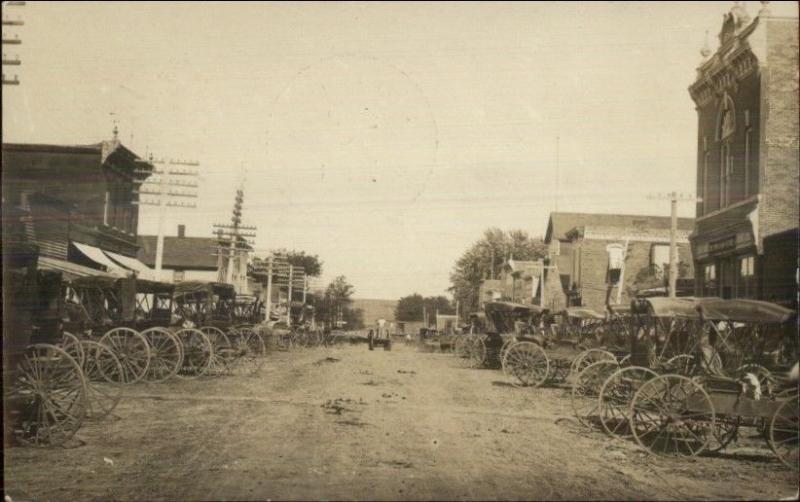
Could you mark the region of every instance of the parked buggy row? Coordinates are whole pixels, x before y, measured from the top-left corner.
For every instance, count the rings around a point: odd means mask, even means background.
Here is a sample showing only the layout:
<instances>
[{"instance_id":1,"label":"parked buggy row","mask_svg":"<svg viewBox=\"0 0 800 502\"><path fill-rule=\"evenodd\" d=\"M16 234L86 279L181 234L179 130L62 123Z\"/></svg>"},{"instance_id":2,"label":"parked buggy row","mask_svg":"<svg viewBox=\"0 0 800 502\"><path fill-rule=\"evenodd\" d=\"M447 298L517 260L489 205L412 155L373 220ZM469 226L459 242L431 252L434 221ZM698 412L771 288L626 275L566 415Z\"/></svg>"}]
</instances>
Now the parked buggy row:
<instances>
[{"instance_id":1,"label":"parked buggy row","mask_svg":"<svg viewBox=\"0 0 800 502\"><path fill-rule=\"evenodd\" d=\"M61 445L75 434L85 419L100 419L109 415L119 403L125 386L140 382L162 382L172 378L191 379L206 375L252 374L258 371L267 352L268 333L257 333L253 327L260 309L254 300L238 298L232 286L218 283L187 282L174 285L132 278L90 277L65 280L60 272L38 269L38 249L29 245L9 245L4 250L5 287L3 352L4 356L5 421L5 439L36 446Z\"/></svg>"},{"instance_id":2,"label":"parked buggy row","mask_svg":"<svg viewBox=\"0 0 800 502\"><path fill-rule=\"evenodd\" d=\"M776 457L784 464L796 470L800 462L800 409L797 379L787 377L798 360L797 314L793 311L764 301L709 298L652 298L634 301L630 306L610 306L608 316L580 308L569 308L556 315L536 306L493 301L484 307L488 326L457 338L453 351L462 366L500 368L514 385L528 387L564 384L569 390L574 415L583 425L604 430L609 435L631 439L650 452L695 456L704 452L719 452L736 440L744 428L757 430Z\"/></svg>"}]
</instances>

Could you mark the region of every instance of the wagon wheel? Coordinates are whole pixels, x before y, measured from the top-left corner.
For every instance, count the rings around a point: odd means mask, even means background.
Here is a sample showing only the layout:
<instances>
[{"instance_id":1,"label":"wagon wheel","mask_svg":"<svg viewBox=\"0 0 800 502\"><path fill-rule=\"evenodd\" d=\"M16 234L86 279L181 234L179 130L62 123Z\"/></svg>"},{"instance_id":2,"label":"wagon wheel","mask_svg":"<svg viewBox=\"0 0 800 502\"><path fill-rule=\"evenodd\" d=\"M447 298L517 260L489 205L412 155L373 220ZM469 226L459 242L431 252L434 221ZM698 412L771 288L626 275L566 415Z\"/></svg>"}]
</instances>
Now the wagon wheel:
<instances>
[{"instance_id":1,"label":"wagon wheel","mask_svg":"<svg viewBox=\"0 0 800 502\"><path fill-rule=\"evenodd\" d=\"M502 361L505 356L506 353L510 346L517 342L516 338L510 337L512 338L507 338L503 343L499 352L499 360Z\"/></svg>"},{"instance_id":2,"label":"wagon wheel","mask_svg":"<svg viewBox=\"0 0 800 502\"><path fill-rule=\"evenodd\" d=\"M65 331L62 336L62 340L59 346L73 358L79 365L83 366L85 355L79 338L71 333Z\"/></svg>"},{"instance_id":3,"label":"wagon wheel","mask_svg":"<svg viewBox=\"0 0 800 502\"><path fill-rule=\"evenodd\" d=\"M663 369L668 372L683 375L690 375L694 366L694 357L689 354L678 354L668 359L663 365Z\"/></svg>"},{"instance_id":4,"label":"wagon wheel","mask_svg":"<svg viewBox=\"0 0 800 502\"><path fill-rule=\"evenodd\" d=\"M785 401L778 407L769 424L769 436L768 443L770 447L782 463L796 472L800 463L800 403L796 394L795 396Z\"/></svg>"},{"instance_id":5,"label":"wagon wheel","mask_svg":"<svg viewBox=\"0 0 800 502\"><path fill-rule=\"evenodd\" d=\"M506 352L505 356L502 362L503 371L507 378L511 378L514 386L526 386L539 387L548 379L550 371L550 363L547 355L543 348L535 343L526 341L513 344Z\"/></svg>"},{"instance_id":6,"label":"wagon wheel","mask_svg":"<svg viewBox=\"0 0 800 502\"><path fill-rule=\"evenodd\" d=\"M599 406L601 402L598 398L601 388L608 377L620 368L615 360L603 360L595 362L584 368L577 376L572 386L571 396L571 407L578 421L589 428L595 423L602 414Z\"/></svg>"},{"instance_id":7,"label":"wagon wheel","mask_svg":"<svg viewBox=\"0 0 800 502\"><path fill-rule=\"evenodd\" d=\"M632 366L620 369L607 378L602 387L598 397L601 423L605 431L612 436L626 436L631 434L628 413L632 399L637 390L647 381L658 376L656 372L648 368L636 366Z\"/></svg>"},{"instance_id":8,"label":"wagon wheel","mask_svg":"<svg viewBox=\"0 0 800 502\"><path fill-rule=\"evenodd\" d=\"M13 434L16 440L23 444L40 447L61 445L74 436L82 424L87 412L87 390L86 381L80 366L66 351L53 345L45 344L36 344L28 347L17 369L17 375L10 387L6 402L12 414Z\"/></svg>"},{"instance_id":9,"label":"wagon wheel","mask_svg":"<svg viewBox=\"0 0 800 502\"><path fill-rule=\"evenodd\" d=\"M571 363L568 378L575 377L587 367L592 364L599 361L613 361L616 365L617 359L613 354L605 350L599 349L589 349L582 352L575 357Z\"/></svg>"},{"instance_id":10,"label":"wagon wheel","mask_svg":"<svg viewBox=\"0 0 800 502\"><path fill-rule=\"evenodd\" d=\"M477 338L477 335L467 335L462 342L459 344L455 353L457 359L457 363L462 367L470 367L471 363L472 346Z\"/></svg>"},{"instance_id":11,"label":"wagon wheel","mask_svg":"<svg viewBox=\"0 0 800 502\"><path fill-rule=\"evenodd\" d=\"M473 368L480 368L485 365L487 358L487 349L485 343L485 337L481 336L476 336L469 345L469 359L468 357L469 366Z\"/></svg>"},{"instance_id":12,"label":"wagon wheel","mask_svg":"<svg viewBox=\"0 0 800 502\"><path fill-rule=\"evenodd\" d=\"M175 335L181 343L183 356L183 363L177 375L182 378L193 378L206 374L211 364L214 353L214 348L212 343L209 339L202 331L192 328L185 328L176 332Z\"/></svg>"},{"instance_id":13,"label":"wagon wheel","mask_svg":"<svg viewBox=\"0 0 800 502\"><path fill-rule=\"evenodd\" d=\"M86 381L88 394L88 405L87 414L90 419L101 419L109 415L116 407L122 397L122 388L120 384L125 382L124 369L118 358L109 347L94 341L85 340L80 343L86 356L82 367Z\"/></svg>"},{"instance_id":14,"label":"wagon wheel","mask_svg":"<svg viewBox=\"0 0 800 502\"><path fill-rule=\"evenodd\" d=\"M151 359L147 374L145 379L152 382L162 382L176 375L182 365L183 359L183 354L181 344L177 337L164 327L154 327L143 331L142 334L147 339L151 349Z\"/></svg>"},{"instance_id":15,"label":"wagon wheel","mask_svg":"<svg viewBox=\"0 0 800 502\"><path fill-rule=\"evenodd\" d=\"M249 350L254 353L258 357L262 357L266 356L267 352L267 347L265 342L261 336L257 333L251 330L249 331L244 331L242 332Z\"/></svg>"},{"instance_id":16,"label":"wagon wheel","mask_svg":"<svg viewBox=\"0 0 800 502\"><path fill-rule=\"evenodd\" d=\"M470 335L461 335L457 336L453 344L453 354L457 357L464 357L465 346L467 339Z\"/></svg>"},{"instance_id":17,"label":"wagon wheel","mask_svg":"<svg viewBox=\"0 0 800 502\"><path fill-rule=\"evenodd\" d=\"M137 382L143 378L147 373L150 364L151 356L151 352L149 344L147 340L141 333L129 328L114 328L106 333L99 341L110 348L118 358L123 367L125 376L125 383L130 384Z\"/></svg>"},{"instance_id":18,"label":"wagon wheel","mask_svg":"<svg viewBox=\"0 0 800 502\"><path fill-rule=\"evenodd\" d=\"M210 365L207 371L212 374L222 374L230 372L230 365L236 357L236 352L229 336L219 328L208 326L199 328L206 336L210 341L213 347L213 351Z\"/></svg>"},{"instance_id":19,"label":"wagon wheel","mask_svg":"<svg viewBox=\"0 0 800 502\"><path fill-rule=\"evenodd\" d=\"M254 333L249 336L237 337L234 343L235 355L229 366L229 371L235 375L250 376L255 375L260 369L263 363L263 359L261 356L265 351L262 340Z\"/></svg>"},{"instance_id":20,"label":"wagon wheel","mask_svg":"<svg viewBox=\"0 0 800 502\"><path fill-rule=\"evenodd\" d=\"M715 421L715 412L713 404L708 394L699 383L685 376L671 374L659 376L644 383L634 396L629 412L633 436L639 445L654 453L673 453L686 456L694 456L706 449L711 439Z\"/></svg>"}]
</instances>

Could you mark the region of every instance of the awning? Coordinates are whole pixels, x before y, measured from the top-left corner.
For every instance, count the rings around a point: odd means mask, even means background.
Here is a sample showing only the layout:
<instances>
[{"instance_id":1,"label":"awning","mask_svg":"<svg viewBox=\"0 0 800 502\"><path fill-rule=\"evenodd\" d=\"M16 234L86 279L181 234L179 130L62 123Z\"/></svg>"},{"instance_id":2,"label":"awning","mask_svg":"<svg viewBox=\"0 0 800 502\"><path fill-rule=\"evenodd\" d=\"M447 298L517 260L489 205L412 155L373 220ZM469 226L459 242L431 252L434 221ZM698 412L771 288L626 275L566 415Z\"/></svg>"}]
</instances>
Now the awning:
<instances>
[{"instance_id":1,"label":"awning","mask_svg":"<svg viewBox=\"0 0 800 502\"><path fill-rule=\"evenodd\" d=\"M136 272L138 278L150 280L156 280L154 271L139 260L109 251L103 250L102 252L109 257L113 261L132 271Z\"/></svg>"},{"instance_id":2,"label":"awning","mask_svg":"<svg viewBox=\"0 0 800 502\"><path fill-rule=\"evenodd\" d=\"M48 257L40 256L38 260L38 267L45 270L50 270L59 271L63 273L65 279L72 280L81 277L90 277L94 276L109 277L113 277L112 275L102 271L66 261Z\"/></svg>"},{"instance_id":3,"label":"awning","mask_svg":"<svg viewBox=\"0 0 800 502\"><path fill-rule=\"evenodd\" d=\"M106 268L109 273L123 277L126 277L128 274L125 268L115 263L105 255L103 251L99 248L89 245L72 241L72 244L82 253L88 258L94 262Z\"/></svg>"}]
</instances>

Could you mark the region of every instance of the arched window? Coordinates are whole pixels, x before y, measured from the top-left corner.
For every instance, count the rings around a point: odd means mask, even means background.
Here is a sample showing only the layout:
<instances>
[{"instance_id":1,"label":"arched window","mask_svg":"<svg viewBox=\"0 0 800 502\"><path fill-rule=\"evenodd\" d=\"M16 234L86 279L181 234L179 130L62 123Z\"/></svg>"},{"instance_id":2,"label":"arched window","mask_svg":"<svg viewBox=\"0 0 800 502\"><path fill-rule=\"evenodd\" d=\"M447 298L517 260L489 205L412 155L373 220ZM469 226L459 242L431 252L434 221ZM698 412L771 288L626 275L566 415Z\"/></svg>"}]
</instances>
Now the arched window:
<instances>
[{"instance_id":1,"label":"arched window","mask_svg":"<svg viewBox=\"0 0 800 502\"><path fill-rule=\"evenodd\" d=\"M721 209L728 206L731 202L730 191L730 187L734 171L732 149L731 150L730 140L735 130L735 111L732 99L726 93L722 99L720 106L718 117L717 132L717 138L720 143L719 174L720 191L719 196L719 208Z\"/></svg>"}]
</instances>

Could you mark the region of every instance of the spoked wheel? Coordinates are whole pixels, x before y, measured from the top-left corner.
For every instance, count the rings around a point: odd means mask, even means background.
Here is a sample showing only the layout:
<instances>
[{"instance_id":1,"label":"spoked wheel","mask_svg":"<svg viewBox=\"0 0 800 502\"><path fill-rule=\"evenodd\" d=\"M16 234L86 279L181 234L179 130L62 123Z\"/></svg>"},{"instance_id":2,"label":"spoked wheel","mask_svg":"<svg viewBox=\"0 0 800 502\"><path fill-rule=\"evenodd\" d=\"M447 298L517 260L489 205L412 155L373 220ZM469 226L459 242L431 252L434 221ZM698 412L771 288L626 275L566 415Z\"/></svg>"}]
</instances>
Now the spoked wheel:
<instances>
[{"instance_id":1,"label":"spoked wheel","mask_svg":"<svg viewBox=\"0 0 800 502\"><path fill-rule=\"evenodd\" d=\"M640 387L647 381L658 376L654 371L644 367L633 366L617 370L605 380L598 396L599 402L600 418L602 426L609 435L616 436L627 436L631 434L628 414L633 397Z\"/></svg>"},{"instance_id":2,"label":"spoked wheel","mask_svg":"<svg viewBox=\"0 0 800 502\"><path fill-rule=\"evenodd\" d=\"M465 368L472 367L472 359L473 345L477 343L478 335L468 335L459 346L456 355L458 365Z\"/></svg>"},{"instance_id":3,"label":"spoked wheel","mask_svg":"<svg viewBox=\"0 0 800 502\"><path fill-rule=\"evenodd\" d=\"M694 365L694 356L687 354L679 354L672 357L665 362L663 367L665 371L682 375L690 375Z\"/></svg>"},{"instance_id":4,"label":"spoked wheel","mask_svg":"<svg viewBox=\"0 0 800 502\"><path fill-rule=\"evenodd\" d=\"M236 375L251 376L257 373L260 369L263 363L263 359L262 355L265 351L262 339L253 333L248 336L237 336L233 342L233 347L236 353L233 359L229 365L229 371Z\"/></svg>"},{"instance_id":5,"label":"spoked wheel","mask_svg":"<svg viewBox=\"0 0 800 502\"><path fill-rule=\"evenodd\" d=\"M511 346L512 345L517 342L516 338L511 337L504 340L498 355L499 360L502 361L507 351Z\"/></svg>"},{"instance_id":6,"label":"spoked wheel","mask_svg":"<svg viewBox=\"0 0 800 502\"><path fill-rule=\"evenodd\" d=\"M201 331L193 328L185 328L176 332L175 335L181 342L183 357L183 363L177 375L182 378L194 378L206 374L211 365L214 354L214 350L213 345L206 335Z\"/></svg>"},{"instance_id":7,"label":"spoked wheel","mask_svg":"<svg viewBox=\"0 0 800 502\"><path fill-rule=\"evenodd\" d=\"M484 336L475 336L468 346L469 357L468 358L468 366L472 368L481 368L485 365L487 358L487 350Z\"/></svg>"},{"instance_id":8,"label":"spoked wheel","mask_svg":"<svg viewBox=\"0 0 800 502\"><path fill-rule=\"evenodd\" d=\"M619 369L616 359L612 360L603 360L595 362L584 368L577 376L572 386L571 397L572 410L580 423L588 427L597 424L602 414L599 406L601 402L598 397L602 387L609 376Z\"/></svg>"},{"instance_id":9,"label":"spoked wheel","mask_svg":"<svg viewBox=\"0 0 800 502\"><path fill-rule=\"evenodd\" d=\"M769 436L768 443L770 447L782 463L796 472L800 464L800 404L797 394L781 404L772 418L769 425Z\"/></svg>"},{"instance_id":10,"label":"spoked wheel","mask_svg":"<svg viewBox=\"0 0 800 502\"><path fill-rule=\"evenodd\" d=\"M59 346L72 357L79 365L83 365L84 361L84 354L81 342L78 337L68 332L64 332L62 336L62 340Z\"/></svg>"},{"instance_id":11,"label":"spoked wheel","mask_svg":"<svg viewBox=\"0 0 800 502\"><path fill-rule=\"evenodd\" d=\"M471 343L471 337L474 335L465 335L465 336L457 338L454 344L454 350L453 352L458 361L460 365L466 366L469 357L469 353L467 347L468 344Z\"/></svg>"},{"instance_id":12,"label":"spoked wheel","mask_svg":"<svg viewBox=\"0 0 800 502\"><path fill-rule=\"evenodd\" d=\"M539 387L548 379L550 372L550 363L547 355L543 348L537 344L525 341L516 343L509 347L502 361L502 365L503 371L506 377L512 380L512 384L516 386L524 386Z\"/></svg>"},{"instance_id":13,"label":"spoked wheel","mask_svg":"<svg viewBox=\"0 0 800 502\"><path fill-rule=\"evenodd\" d=\"M149 344L147 340L142 334L135 330L128 328L115 328L106 333L100 340L100 342L110 348L118 358L123 367L125 374L125 383L130 384L137 382L143 378L147 373L150 364L151 352Z\"/></svg>"},{"instance_id":14,"label":"spoked wheel","mask_svg":"<svg viewBox=\"0 0 800 502\"><path fill-rule=\"evenodd\" d=\"M87 417L91 419L102 419L109 415L116 407L122 396L122 385L125 381L125 372L122 365L112 350L106 346L94 341L85 340L80 343L86 356L82 366L87 385L88 397Z\"/></svg>"},{"instance_id":15,"label":"spoked wheel","mask_svg":"<svg viewBox=\"0 0 800 502\"><path fill-rule=\"evenodd\" d=\"M15 439L23 444L40 447L61 445L73 437L83 423L87 410L87 386L81 367L66 351L53 345L45 344L36 344L29 347L20 362L6 398Z\"/></svg>"},{"instance_id":16,"label":"spoked wheel","mask_svg":"<svg viewBox=\"0 0 800 502\"><path fill-rule=\"evenodd\" d=\"M712 439L715 416L714 406L708 394L699 383L685 376L672 374L659 376L644 383L634 396L629 413L633 435L638 444L653 453L670 453L687 456L694 456L705 450Z\"/></svg>"},{"instance_id":17,"label":"spoked wheel","mask_svg":"<svg viewBox=\"0 0 800 502\"><path fill-rule=\"evenodd\" d=\"M149 367L145 379L151 382L162 382L176 375L181 367L183 360L183 354L181 344L177 337L171 332L165 328L161 327L154 327L142 331L142 335L147 339L151 349L151 358Z\"/></svg>"},{"instance_id":18,"label":"spoked wheel","mask_svg":"<svg viewBox=\"0 0 800 502\"><path fill-rule=\"evenodd\" d=\"M575 377L582 372L585 368L594 363L600 361L613 361L616 365L617 359L613 354L605 350L599 349L588 349L577 355L573 360L570 367L569 377Z\"/></svg>"},{"instance_id":19,"label":"spoked wheel","mask_svg":"<svg viewBox=\"0 0 800 502\"><path fill-rule=\"evenodd\" d=\"M236 353L229 336L219 328L208 326L200 327L200 329L210 341L213 347L213 353L210 365L208 369L208 373L215 374L223 374L231 372L229 366L235 357Z\"/></svg>"}]
</instances>

